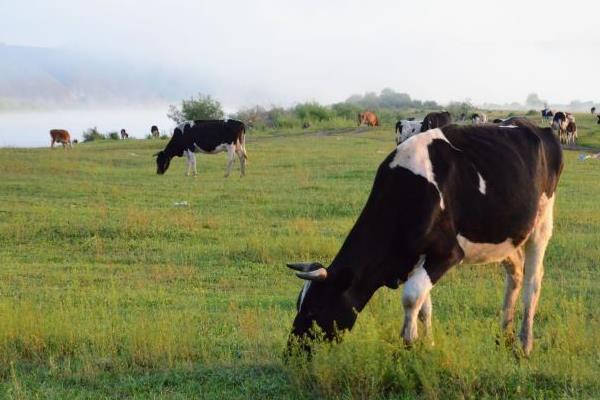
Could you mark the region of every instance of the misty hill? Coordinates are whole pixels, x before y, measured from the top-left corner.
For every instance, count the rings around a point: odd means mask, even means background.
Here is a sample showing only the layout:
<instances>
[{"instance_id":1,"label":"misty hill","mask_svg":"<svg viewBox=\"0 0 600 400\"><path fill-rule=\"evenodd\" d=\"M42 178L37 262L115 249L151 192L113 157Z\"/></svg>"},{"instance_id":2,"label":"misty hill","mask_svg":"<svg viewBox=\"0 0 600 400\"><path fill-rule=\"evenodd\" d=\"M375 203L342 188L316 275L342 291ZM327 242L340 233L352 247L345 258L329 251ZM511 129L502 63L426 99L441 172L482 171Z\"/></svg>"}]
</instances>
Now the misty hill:
<instances>
[{"instance_id":1,"label":"misty hill","mask_svg":"<svg viewBox=\"0 0 600 400\"><path fill-rule=\"evenodd\" d=\"M45 107L92 106L106 104L146 104L177 100L199 90L198 82L190 81L184 74L140 62L134 63L130 61L96 58L73 51L33 47L13 46L0 44L0 107Z\"/></svg>"}]
</instances>

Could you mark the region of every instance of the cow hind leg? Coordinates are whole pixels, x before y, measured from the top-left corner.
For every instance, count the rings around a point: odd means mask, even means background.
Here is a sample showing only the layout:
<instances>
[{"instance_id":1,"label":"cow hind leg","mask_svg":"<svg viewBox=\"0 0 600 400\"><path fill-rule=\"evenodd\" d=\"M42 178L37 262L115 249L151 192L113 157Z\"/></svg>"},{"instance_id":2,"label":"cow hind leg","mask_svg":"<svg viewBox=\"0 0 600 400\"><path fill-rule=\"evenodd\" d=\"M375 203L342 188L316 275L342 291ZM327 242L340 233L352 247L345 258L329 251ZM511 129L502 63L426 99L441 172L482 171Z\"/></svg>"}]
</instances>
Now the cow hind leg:
<instances>
[{"instance_id":1,"label":"cow hind leg","mask_svg":"<svg viewBox=\"0 0 600 400\"><path fill-rule=\"evenodd\" d=\"M513 332L512 334L515 307L518 296L522 286L523 274L524 253L523 248L520 248L506 259L501 262L506 271L505 288L505 292L503 306L503 310L502 329L507 338L513 337Z\"/></svg>"},{"instance_id":2,"label":"cow hind leg","mask_svg":"<svg viewBox=\"0 0 600 400\"><path fill-rule=\"evenodd\" d=\"M230 175L233 165L235 158L235 149L234 145L230 144L231 145L227 145L228 162L227 164L226 171L224 176L227 177Z\"/></svg>"},{"instance_id":3,"label":"cow hind leg","mask_svg":"<svg viewBox=\"0 0 600 400\"><path fill-rule=\"evenodd\" d=\"M537 222L525 246L524 281L524 313L522 325L520 333L520 338L525 355L529 355L533 347L533 324L541 289L541 284L544 272L543 263L546 248L552 234L553 224L553 214L554 196L549 199L544 195L540 201L540 209Z\"/></svg>"}]
</instances>

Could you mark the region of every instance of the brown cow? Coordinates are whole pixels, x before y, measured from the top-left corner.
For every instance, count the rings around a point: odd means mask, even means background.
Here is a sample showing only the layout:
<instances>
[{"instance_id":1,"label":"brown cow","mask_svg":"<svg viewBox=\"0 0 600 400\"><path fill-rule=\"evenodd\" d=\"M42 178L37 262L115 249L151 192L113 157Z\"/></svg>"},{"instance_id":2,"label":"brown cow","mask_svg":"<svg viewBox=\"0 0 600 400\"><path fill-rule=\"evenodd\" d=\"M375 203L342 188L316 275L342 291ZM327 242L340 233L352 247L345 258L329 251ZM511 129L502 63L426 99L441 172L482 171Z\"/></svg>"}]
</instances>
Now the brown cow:
<instances>
[{"instance_id":1,"label":"brown cow","mask_svg":"<svg viewBox=\"0 0 600 400\"><path fill-rule=\"evenodd\" d=\"M566 129L566 141L567 145L575 145L576 143L576 139L578 138L577 131L577 127L575 122L573 121L569 121L567 126Z\"/></svg>"},{"instance_id":2,"label":"brown cow","mask_svg":"<svg viewBox=\"0 0 600 400\"><path fill-rule=\"evenodd\" d=\"M362 113L357 114L359 115L359 126L363 124L365 124L370 127L379 126L379 120L375 113L370 111L366 111Z\"/></svg>"},{"instance_id":3,"label":"brown cow","mask_svg":"<svg viewBox=\"0 0 600 400\"><path fill-rule=\"evenodd\" d=\"M51 143L51 148L53 148L55 143L61 143L63 147L65 149L67 144L70 149L72 147L71 142L70 135L68 131L67 130L59 129L52 129L51 131L50 129Z\"/></svg>"}]
</instances>

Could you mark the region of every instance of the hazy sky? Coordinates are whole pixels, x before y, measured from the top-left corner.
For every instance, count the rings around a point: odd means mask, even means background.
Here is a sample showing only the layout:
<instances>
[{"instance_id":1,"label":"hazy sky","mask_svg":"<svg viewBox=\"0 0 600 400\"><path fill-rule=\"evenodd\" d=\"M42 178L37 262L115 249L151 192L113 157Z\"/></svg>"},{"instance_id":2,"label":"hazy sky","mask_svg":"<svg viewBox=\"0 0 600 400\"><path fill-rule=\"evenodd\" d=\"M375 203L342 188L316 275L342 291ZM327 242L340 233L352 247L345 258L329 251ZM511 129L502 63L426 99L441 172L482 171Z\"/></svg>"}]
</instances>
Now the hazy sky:
<instances>
[{"instance_id":1,"label":"hazy sky","mask_svg":"<svg viewBox=\"0 0 600 400\"><path fill-rule=\"evenodd\" d=\"M589 0L555 1L504 0L500 1L372 1L298 1L269 0L259 1L229 0L202 1L56 0L0 0L0 43L79 49L96 55L119 56L179 70L206 82L206 87L191 87L191 92L208 90L231 108L258 102L285 105L295 101L316 100L327 103L343 100L352 94L389 87L422 100L431 99L444 102L469 98L477 103L523 101L528 93L535 92L554 103L570 101L574 99L600 101L600 34L597 2Z\"/></svg>"}]
</instances>

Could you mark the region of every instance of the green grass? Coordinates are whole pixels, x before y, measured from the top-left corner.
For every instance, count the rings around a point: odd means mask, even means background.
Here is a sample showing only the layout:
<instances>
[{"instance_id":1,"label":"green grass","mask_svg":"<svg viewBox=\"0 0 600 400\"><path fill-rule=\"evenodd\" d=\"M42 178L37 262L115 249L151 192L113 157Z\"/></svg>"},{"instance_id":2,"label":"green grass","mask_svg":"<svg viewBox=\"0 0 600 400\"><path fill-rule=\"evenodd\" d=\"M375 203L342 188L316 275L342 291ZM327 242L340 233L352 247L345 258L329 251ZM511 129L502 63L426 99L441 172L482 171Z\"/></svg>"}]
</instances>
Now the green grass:
<instances>
[{"instance_id":1,"label":"green grass","mask_svg":"<svg viewBox=\"0 0 600 400\"><path fill-rule=\"evenodd\" d=\"M281 356L295 312L295 300L302 283L285 268L285 261L317 260L326 263L334 256L366 201L378 163L393 149L393 126L370 130L339 129L328 135L317 129L250 134L248 176L224 178L225 156L198 156L198 178L184 177L184 159L175 159L165 177L156 175L152 154L166 142L135 140L78 145L71 151L40 149L0 149L0 398L90 398L403 398L592 398L600 396L600 271L597 264L600 259L600 160L579 161L575 152L566 152L566 165L557 200L555 234L546 256L546 273L535 328L536 343L531 359L516 357L512 349L497 345L504 276L499 266L461 266L451 271L433 291L435 347L421 344L410 350L402 348L399 332L403 317L399 291L381 289L360 316L357 325L340 346L321 346L311 364L284 363ZM600 145L600 128L589 116L577 115L582 145ZM173 207L178 201L188 201L189 207Z\"/></svg>"}]
</instances>

